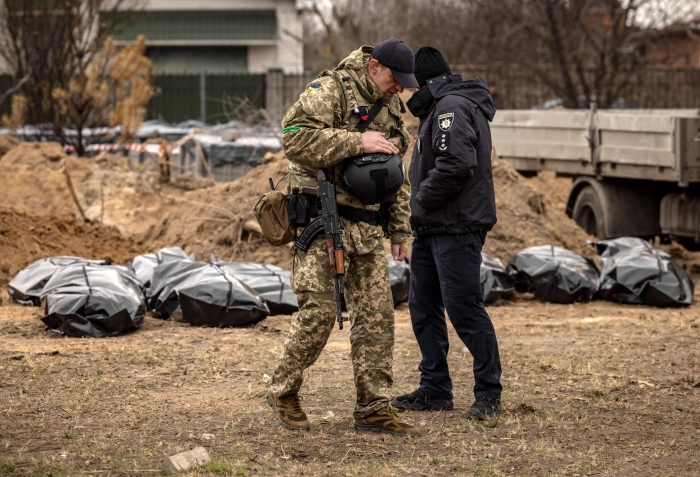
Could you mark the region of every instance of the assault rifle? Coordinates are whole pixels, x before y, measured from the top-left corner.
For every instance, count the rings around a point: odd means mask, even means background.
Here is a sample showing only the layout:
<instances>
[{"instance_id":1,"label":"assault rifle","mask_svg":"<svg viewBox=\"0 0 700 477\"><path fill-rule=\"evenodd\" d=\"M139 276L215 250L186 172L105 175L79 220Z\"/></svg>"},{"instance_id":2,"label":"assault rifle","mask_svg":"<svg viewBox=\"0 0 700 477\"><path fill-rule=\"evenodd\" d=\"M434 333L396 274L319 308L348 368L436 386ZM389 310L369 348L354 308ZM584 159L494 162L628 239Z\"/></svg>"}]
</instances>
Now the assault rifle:
<instances>
[{"instance_id":1,"label":"assault rifle","mask_svg":"<svg viewBox=\"0 0 700 477\"><path fill-rule=\"evenodd\" d=\"M326 175L322 169L318 169L317 174L319 185L318 189L307 187L303 188L303 193L316 195L319 199L320 208L318 217L306 227L299 238L295 243L295 247L302 251L306 252L317 235L324 232L329 255L331 273L333 277L337 318L339 329L343 330L343 322L349 319L342 316L342 296L344 292L344 264L342 232L343 226L337 209L335 186L326 179Z\"/></svg>"}]
</instances>

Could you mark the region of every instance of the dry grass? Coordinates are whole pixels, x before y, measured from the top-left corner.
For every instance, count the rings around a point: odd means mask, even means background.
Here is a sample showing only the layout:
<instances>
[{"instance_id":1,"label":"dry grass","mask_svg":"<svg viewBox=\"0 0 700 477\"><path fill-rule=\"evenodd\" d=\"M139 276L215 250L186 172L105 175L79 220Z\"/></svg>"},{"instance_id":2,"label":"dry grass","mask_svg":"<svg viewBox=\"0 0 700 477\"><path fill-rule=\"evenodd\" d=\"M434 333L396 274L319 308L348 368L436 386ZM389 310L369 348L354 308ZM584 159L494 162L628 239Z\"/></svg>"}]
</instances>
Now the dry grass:
<instances>
[{"instance_id":1,"label":"dry grass","mask_svg":"<svg viewBox=\"0 0 700 477\"><path fill-rule=\"evenodd\" d=\"M106 340L70 339L44 332L36 309L0 306L0 475L156 475L164 457L203 444L215 461L189 475L401 475L697 475L700 468L700 373L698 304L688 309L668 310L601 303L567 306L545 305L522 298L503 307L489 309L498 332L504 371L504 413L496 422L476 423L463 418L472 398L471 358L453 333L450 358L457 408L450 413L406 413L402 415L424 429L423 437L408 439L354 432L350 427L354 398L347 332L335 331L319 362L309 370L303 390L304 405L314 426L310 432L293 433L277 425L264 399L263 373L271 373L278 359L291 317L274 317L251 329L207 329L149 318L138 332ZM405 307L398 310L395 356L395 393L411 390L416 385L419 354Z\"/></svg>"}]
</instances>

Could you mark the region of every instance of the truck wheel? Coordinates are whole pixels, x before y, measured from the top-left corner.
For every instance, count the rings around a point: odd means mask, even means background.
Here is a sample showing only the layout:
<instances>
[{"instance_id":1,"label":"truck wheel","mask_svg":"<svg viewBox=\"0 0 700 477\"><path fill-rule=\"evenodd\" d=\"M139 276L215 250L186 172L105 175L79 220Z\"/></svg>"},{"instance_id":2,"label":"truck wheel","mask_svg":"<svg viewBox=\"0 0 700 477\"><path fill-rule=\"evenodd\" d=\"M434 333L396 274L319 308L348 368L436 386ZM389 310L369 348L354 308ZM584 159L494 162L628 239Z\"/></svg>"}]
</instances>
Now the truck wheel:
<instances>
[{"instance_id":1,"label":"truck wheel","mask_svg":"<svg viewBox=\"0 0 700 477\"><path fill-rule=\"evenodd\" d=\"M587 186L581 190L575 202L572 218L576 223L590 235L605 239L604 213L598 196L593 187Z\"/></svg>"}]
</instances>

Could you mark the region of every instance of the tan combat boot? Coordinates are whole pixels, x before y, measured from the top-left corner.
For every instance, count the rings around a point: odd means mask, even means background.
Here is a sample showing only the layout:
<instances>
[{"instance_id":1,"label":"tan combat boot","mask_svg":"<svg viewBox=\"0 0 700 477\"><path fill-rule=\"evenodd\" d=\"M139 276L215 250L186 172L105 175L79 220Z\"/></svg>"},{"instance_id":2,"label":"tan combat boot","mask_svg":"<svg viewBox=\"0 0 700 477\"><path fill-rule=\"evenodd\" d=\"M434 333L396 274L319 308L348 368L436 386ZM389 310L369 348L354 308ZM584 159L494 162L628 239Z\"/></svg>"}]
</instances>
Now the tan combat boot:
<instances>
[{"instance_id":1,"label":"tan combat boot","mask_svg":"<svg viewBox=\"0 0 700 477\"><path fill-rule=\"evenodd\" d=\"M270 391L267 391L267 400L275 415L279 423L284 427L291 430L310 430L310 423L305 413L301 407L299 396L295 394L284 396L279 398Z\"/></svg>"},{"instance_id":2,"label":"tan combat boot","mask_svg":"<svg viewBox=\"0 0 700 477\"><path fill-rule=\"evenodd\" d=\"M378 432L404 437L421 435L419 429L407 423L402 422L395 410L390 406L388 406L364 418L355 418L353 425L355 430L365 431Z\"/></svg>"}]
</instances>

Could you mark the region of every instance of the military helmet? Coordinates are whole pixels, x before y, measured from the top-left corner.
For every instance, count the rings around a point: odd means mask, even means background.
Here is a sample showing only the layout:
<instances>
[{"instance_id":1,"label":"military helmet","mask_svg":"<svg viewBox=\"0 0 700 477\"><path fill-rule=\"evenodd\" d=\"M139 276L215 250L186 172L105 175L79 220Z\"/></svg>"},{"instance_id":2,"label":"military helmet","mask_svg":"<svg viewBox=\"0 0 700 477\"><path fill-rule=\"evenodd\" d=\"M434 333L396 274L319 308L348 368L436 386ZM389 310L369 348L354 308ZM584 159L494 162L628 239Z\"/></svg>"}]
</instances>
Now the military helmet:
<instances>
[{"instance_id":1,"label":"military helmet","mask_svg":"<svg viewBox=\"0 0 700 477\"><path fill-rule=\"evenodd\" d=\"M340 174L340 184L365 205L379 204L390 200L393 195L397 193L403 182L405 175L403 164L399 155L392 155L377 153L373 153L348 158Z\"/></svg>"}]
</instances>

